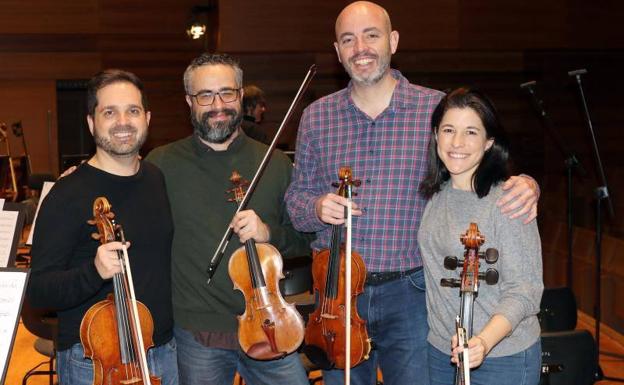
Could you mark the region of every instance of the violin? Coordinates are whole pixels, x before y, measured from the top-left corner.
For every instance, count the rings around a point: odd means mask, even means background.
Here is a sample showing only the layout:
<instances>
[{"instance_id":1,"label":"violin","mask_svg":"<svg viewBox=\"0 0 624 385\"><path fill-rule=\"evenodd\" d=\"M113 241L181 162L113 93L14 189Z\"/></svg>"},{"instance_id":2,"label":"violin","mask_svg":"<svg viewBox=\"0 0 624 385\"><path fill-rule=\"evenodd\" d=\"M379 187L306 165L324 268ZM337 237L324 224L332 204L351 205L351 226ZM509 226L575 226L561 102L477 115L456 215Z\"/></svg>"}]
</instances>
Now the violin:
<instances>
[{"instance_id":1,"label":"violin","mask_svg":"<svg viewBox=\"0 0 624 385\"><path fill-rule=\"evenodd\" d=\"M485 237L480 233L476 223L471 223L465 234L460 235L460 241L465 247L464 258L460 260L454 256L447 256L444 260L444 267L449 270L455 270L458 266L463 268L459 279L454 278L450 279L442 278L440 284L445 287L459 287L461 300L460 313L456 318L456 333L458 337L458 344L464 348L459 357L459 363L456 370L455 385L470 385L470 375L468 341L472 336L474 301L478 295L479 281L484 280L489 286L498 283L499 274L496 269L488 268L485 273L479 271L480 259L484 259L486 263L493 264L498 260L499 254L495 248L488 248L485 253L479 252L479 248L485 241Z\"/></svg>"},{"instance_id":2,"label":"violin","mask_svg":"<svg viewBox=\"0 0 624 385\"><path fill-rule=\"evenodd\" d=\"M93 385L161 385L161 379L149 374L145 351L154 345L152 337L154 327L152 316L145 305L136 301L124 235L121 226L113 222L114 214L111 210L111 205L105 197L98 197L93 203L93 219L87 223L97 226L98 232L91 235L103 244L117 240L124 244L123 250L116 251L121 264L121 272L113 276L113 294L109 294L108 298L91 306L83 317L80 328L80 337L86 357L92 358L94 369L94 378Z\"/></svg>"},{"instance_id":3,"label":"violin","mask_svg":"<svg viewBox=\"0 0 624 385\"><path fill-rule=\"evenodd\" d=\"M351 263L350 308L345 311L347 300L345 292L346 279L345 246L341 241L343 226L337 225L332 225L332 237L328 248L315 253L312 266L313 282L313 287L318 303L313 313L310 314L305 334L305 341L304 352L311 361L323 369L339 368L346 369L357 365L369 357L371 346L366 327L366 322L357 314L356 301L356 296L362 293L366 277L366 268L360 255L355 251L351 253ZM350 167L342 167L339 171L339 185L333 184L338 187L338 195L351 199L352 195L352 186L360 186L360 180L353 180ZM349 322L346 317L350 317L351 326L348 337L344 325ZM351 348L347 351L346 346L348 340Z\"/></svg>"},{"instance_id":4,"label":"violin","mask_svg":"<svg viewBox=\"0 0 624 385\"><path fill-rule=\"evenodd\" d=\"M304 331L304 324L302 318L293 305L288 303L283 299L279 290L279 280L284 278L282 271L283 263L279 251L273 246L267 243L256 244L254 239L248 239L245 244L234 252L229 260L228 271L235 288L243 293L246 305L244 313L238 317L239 326L238 331L238 337L241 348L248 356L257 360L271 360L280 358L297 350L303 341ZM240 203L245 195L244 187L250 182L243 180L238 172L234 171L230 179L234 187L227 191L232 193L234 197L227 200Z\"/></svg>"}]
</instances>

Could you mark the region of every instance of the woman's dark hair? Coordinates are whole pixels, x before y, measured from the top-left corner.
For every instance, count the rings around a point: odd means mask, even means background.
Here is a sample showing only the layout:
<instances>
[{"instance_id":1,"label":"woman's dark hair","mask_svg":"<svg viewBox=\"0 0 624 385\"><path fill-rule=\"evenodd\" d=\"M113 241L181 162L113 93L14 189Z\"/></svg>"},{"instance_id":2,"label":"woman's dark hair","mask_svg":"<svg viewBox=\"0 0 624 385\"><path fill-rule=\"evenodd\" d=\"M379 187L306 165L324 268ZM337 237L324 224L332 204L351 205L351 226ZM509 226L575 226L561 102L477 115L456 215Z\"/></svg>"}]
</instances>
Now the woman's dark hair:
<instances>
[{"instance_id":1,"label":"woman's dark hair","mask_svg":"<svg viewBox=\"0 0 624 385\"><path fill-rule=\"evenodd\" d=\"M493 144L485 153L473 176L473 183L474 191L480 199L489 193L491 187L497 183L506 180L509 176L509 168L508 161L509 147L507 138L499 119L498 114L492 102L481 92L475 89L461 87L451 91L443 98L433 112L431 127L432 131L428 147L428 168L426 177L420 184L419 191L425 198L429 199L436 193L440 191L441 185L449 179L450 175L445 165L438 156L436 135L440 122L447 111L452 108L470 108L479 116L486 131L486 138L495 140Z\"/></svg>"}]
</instances>

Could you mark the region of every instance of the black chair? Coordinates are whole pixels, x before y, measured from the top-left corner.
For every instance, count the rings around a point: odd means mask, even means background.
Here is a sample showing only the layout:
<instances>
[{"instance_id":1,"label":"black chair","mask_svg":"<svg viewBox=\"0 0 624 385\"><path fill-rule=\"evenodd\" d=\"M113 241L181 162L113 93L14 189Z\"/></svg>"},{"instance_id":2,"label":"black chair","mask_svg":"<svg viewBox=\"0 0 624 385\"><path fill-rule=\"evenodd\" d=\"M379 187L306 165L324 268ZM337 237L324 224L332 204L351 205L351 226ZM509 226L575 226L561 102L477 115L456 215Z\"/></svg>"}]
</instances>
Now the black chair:
<instances>
[{"instance_id":1,"label":"black chair","mask_svg":"<svg viewBox=\"0 0 624 385\"><path fill-rule=\"evenodd\" d=\"M546 332L541 334L542 354L542 369L540 385L588 385L593 384L599 376L599 369L596 364L596 356L597 352L595 342L591 334L585 330L572 330L574 331Z\"/></svg>"},{"instance_id":2,"label":"black chair","mask_svg":"<svg viewBox=\"0 0 624 385\"><path fill-rule=\"evenodd\" d=\"M558 288L553 288L545 289L542 296L540 307L540 312L538 316L542 332L547 332L570 331L575 329L577 324L577 304L573 293L571 289L567 287L562 287Z\"/></svg>"},{"instance_id":3,"label":"black chair","mask_svg":"<svg viewBox=\"0 0 624 385\"><path fill-rule=\"evenodd\" d=\"M42 375L48 376L50 385L54 385L54 376L56 372L54 369L54 365L56 350L56 345L58 326L56 314L45 309L32 308L26 297L22 307L21 316L24 327L31 333L37 337L34 346L35 350L49 359L40 363L28 371L23 378L22 385L26 385L28 380L31 376ZM48 364L48 370L37 370L44 364Z\"/></svg>"}]
</instances>

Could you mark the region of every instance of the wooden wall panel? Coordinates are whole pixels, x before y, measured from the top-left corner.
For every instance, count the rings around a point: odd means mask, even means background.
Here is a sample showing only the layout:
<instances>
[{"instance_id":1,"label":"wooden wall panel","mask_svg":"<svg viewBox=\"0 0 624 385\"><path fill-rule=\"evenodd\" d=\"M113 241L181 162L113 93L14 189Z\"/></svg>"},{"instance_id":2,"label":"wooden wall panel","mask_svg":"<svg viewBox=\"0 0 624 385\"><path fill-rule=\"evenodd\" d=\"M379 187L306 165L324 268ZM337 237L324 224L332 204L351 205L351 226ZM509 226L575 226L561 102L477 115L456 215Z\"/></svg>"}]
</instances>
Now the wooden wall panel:
<instances>
[{"instance_id":1,"label":"wooden wall panel","mask_svg":"<svg viewBox=\"0 0 624 385\"><path fill-rule=\"evenodd\" d=\"M98 0L65 0L61 1L47 0L0 0L0 33L15 33L19 34L40 33L62 34L67 33L95 33L98 29Z\"/></svg>"},{"instance_id":2,"label":"wooden wall panel","mask_svg":"<svg viewBox=\"0 0 624 385\"><path fill-rule=\"evenodd\" d=\"M65 53L52 52L38 53L34 52L30 53L4 53L0 52L0 79L16 80L23 79L46 79L50 80L61 79L65 79L88 78L101 69L101 57L99 53Z\"/></svg>"},{"instance_id":3,"label":"wooden wall panel","mask_svg":"<svg viewBox=\"0 0 624 385\"><path fill-rule=\"evenodd\" d=\"M56 117L56 86L54 81L14 81L0 80L0 121L10 124L21 120L34 173L58 173L56 162L58 158L56 135L57 130ZM11 142L12 155L17 156L24 155L20 140L14 138ZM4 143L0 143L1 153L5 153ZM50 143L48 143L48 126L50 130Z\"/></svg>"}]
</instances>

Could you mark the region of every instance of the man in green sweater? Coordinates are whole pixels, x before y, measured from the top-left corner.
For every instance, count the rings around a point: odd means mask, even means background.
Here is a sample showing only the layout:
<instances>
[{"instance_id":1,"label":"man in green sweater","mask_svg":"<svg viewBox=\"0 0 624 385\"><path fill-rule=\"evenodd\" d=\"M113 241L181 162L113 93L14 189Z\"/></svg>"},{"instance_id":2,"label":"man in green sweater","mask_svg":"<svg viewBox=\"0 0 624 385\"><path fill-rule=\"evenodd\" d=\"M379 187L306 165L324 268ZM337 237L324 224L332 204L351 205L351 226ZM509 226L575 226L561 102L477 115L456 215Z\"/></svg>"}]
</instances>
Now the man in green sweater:
<instances>
[{"instance_id":1,"label":"man in green sweater","mask_svg":"<svg viewBox=\"0 0 624 385\"><path fill-rule=\"evenodd\" d=\"M191 62L184 75L186 100L190 108L194 134L181 140L156 149L146 158L157 165L164 173L173 215L175 231L172 250L172 283L175 329L181 385L216 384L231 384L237 370L248 384L308 384L307 378L297 354L271 361L257 361L248 357L240 350L237 338L237 315L244 311L244 300L242 294L234 289L227 271L228 259L239 244L253 238L257 242L268 242L278 248L284 257L308 254L310 238L294 230L285 208L283 197L290 180L292 166L288 158L279 151L274 153L248 205L249 209L241 211L234 217L237 206L227 201L226 191L232 188L229 178L235 170L245 179L251 180L268 147L246 136L241 128L242 114L242 71L237 62L227 55L217 54L203 54ZM208 286L206 272L210 261L226 229L231 225L235 233L225 252L225 257Z\"/></svg>"}]
</instances>

